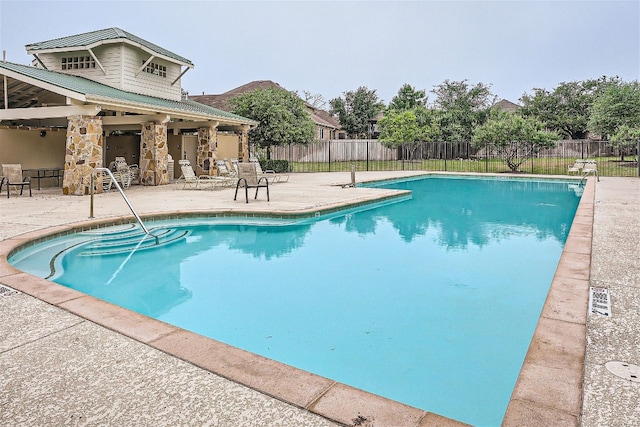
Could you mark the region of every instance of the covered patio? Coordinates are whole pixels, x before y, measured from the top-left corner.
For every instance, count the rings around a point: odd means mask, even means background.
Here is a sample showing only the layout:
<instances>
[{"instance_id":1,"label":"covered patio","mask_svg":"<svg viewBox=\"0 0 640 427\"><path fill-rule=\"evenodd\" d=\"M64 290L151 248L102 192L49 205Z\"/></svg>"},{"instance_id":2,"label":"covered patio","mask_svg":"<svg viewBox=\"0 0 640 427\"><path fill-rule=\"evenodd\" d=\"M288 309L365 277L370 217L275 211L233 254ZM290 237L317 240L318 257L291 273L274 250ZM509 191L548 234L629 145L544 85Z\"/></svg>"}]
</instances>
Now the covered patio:
<instances>
[{"instance_id":1,"label":"covered patio","mask_svg":"<svg viewBox=\"0 0 640 427\"><path fill-rule=\"evenodd\" d=\"M170 159L189 158L198 174L214 174L215 159L225 156L248 159L248 132L257 122L186 99L178 101L129 92L78 76L64 74L34 67L2 61L0 65L2 106L0 110L0 163L18 163L38 177L38 185L52 185L60 181L64 195L86 195L90 193L91 176L96 168L105 167L118 155L139 166L141 186L167 185L177 171L170 170ZM103 190L98 174L95 185L97 193Z\"/></svg>"}]
</instances>

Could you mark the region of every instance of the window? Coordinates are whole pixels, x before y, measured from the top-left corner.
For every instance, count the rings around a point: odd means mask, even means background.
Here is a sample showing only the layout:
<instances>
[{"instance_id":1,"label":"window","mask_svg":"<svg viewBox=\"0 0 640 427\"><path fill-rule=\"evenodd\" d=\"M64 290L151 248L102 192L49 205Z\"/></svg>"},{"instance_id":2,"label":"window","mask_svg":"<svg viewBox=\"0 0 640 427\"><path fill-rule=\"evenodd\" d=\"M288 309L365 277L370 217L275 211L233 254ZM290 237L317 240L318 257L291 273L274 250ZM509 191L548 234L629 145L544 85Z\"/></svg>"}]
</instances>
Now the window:
<instances>
[{"instance_id":1,"label":"window","mask_svg":"<svg viewBox=\"0 0 640 427\"><path fill-rule=\"evenodd\" d=\"M167 74L166 75L167 70L166 66L160 65L156 63L151 62L150 61L145 68L145 72L162 77L166 78ZM142 60L142 64L143 64L147 61Z\"/></svg>"},{"instance_id":2,"label":"window","mask_svg":"<svg viewBox=\"0 0 640 427\"><path fill-rule=\"evenodd\" d=\"M77 57L62 57L62 70L85 69L96 68L96 63L94 59L90 56L81 56Z\"/></svg>"}]
</instances>

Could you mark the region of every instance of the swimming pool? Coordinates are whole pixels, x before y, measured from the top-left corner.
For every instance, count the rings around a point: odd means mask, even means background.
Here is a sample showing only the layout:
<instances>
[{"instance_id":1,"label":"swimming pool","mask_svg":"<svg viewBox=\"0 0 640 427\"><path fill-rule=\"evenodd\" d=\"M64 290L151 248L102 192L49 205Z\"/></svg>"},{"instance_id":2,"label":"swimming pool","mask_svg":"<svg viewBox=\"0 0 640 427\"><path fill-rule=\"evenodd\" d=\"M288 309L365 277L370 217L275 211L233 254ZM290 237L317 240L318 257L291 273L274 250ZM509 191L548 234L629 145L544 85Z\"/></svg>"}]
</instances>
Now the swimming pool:
<instances>
[{"instance_id":1,"label":"swimming pool","mask_svg":"<svg viewBox=\"0 0 640 427\"><path fill-rule=\"evenodd\" d=\"M74 256L56 257L53 280L63 283L68 280L81 282L79 289L94 284L102 298L127 299L133 309L229 343L388 397L473 424L494 424L500 420L534 328L578 201L564 183L433 178L387 184L413 190L413 199L301 221L255 220L250 225L224 219L192 226L153 223L154 232L166 234L162 245L151 251L140 248L130 256L140 237L132 238L126 228L119 227L103 241L95 231L81 237L94 240L92 246L80 245L63 251ZM86 274L87 268L109 272L100 279ZM154 259L161 259L165 270L147 268ZM18 254L11 259L17 267L29 259ZM83 259L89 262L74 279L73 272ZM42 273L51 274L48 254ZM212 316L194 315L198 307ZM520 350L517 362L506 360ZM95 251L102 251L103 256L85 256ZM521 255L504 263L504 259L514 254ZM298 363L289 359L292 355L302 358ZM323 332L331 341L321 342ZM382 385L392 392L379 390Z\"/></svg>"}]
</instances>

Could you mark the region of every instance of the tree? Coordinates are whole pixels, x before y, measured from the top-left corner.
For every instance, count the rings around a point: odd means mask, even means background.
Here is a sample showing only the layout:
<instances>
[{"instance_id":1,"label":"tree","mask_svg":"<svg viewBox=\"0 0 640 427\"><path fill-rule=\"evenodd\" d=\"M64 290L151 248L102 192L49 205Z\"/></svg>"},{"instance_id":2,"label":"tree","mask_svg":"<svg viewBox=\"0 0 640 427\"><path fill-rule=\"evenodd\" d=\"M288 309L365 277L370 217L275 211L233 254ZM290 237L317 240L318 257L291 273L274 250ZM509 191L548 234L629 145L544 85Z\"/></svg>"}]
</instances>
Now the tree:
<instances>
[{"instance_id":1,"label":"tree","mask_svg":"<svg viewBox=\"0 0 640 427\"><path fill-rule=\"evenodd\" d=\"M379 141L385 146L391 148L396 148L400 146L408 150L408 158L412 160L420 142L434 140L434 137L439 134L439 130L433 116L432 111L422 106L418 106L412 109L403 111L397 110L388 110L378 123L380 131Z\"/></svg>"},{"instance_id":2,"label":"tree","mask_svg":"<svg viewBox=\"0 0 640 427\"><path fill-rule=\"evenodd\" d=\"M609 85L618 84L618 77L608 78L604 76L598 79L592 79L584 81L562 82L552 91L534 87L532 95L524 94L520 99L523 105L521 112L525 117L534 117L546 124L548 128L559 132L562 136L572 139L584 139L588 131L587 126L589 118L589 111L596 97L600 93Z\"/></svg>"},{"instance_id":3,"label":"tree","mask_svg":"<svg viewBox=\"0 0 640 427\"><path fill-rule=\"evenodd\" d=\"M324 109L326 106L327 102L324 97L320 94L312 94L311 92L307 91L303 91L304 97L305 102L316 108L320 109Z\"/></svg>"},{"instance_id":4,"label":"tree","mask_svg":"<svg viewBox=\"0 0 640 427\"><path fill-rule=\"evenodd\" d=\"M417 90L410 85L405 83L399 90L397 95L393 97L388 107L388 110L397 110L401 111L410 110L420 106L426 106L427 100L426 94L424 90Z\"/></svg>"},{"instance_id":5,"label":"tree","mask_svg":"<svg viewBox=\"0 0 640 427\"><path fill-rule=\"evenodd\" d=\"M607 139L616 133L621 126L625 125L631 128L640 127L640 83L633 81L616 85L609 85L595 100L592 107L588 125L590 131Z\"/></svg>"},{"instance_id":6,"label":"tree","mask_svg":"<svg viewBox=\"0 0 640 427\"><path fill-rule=\"evenodd\" d=\"M384 104L379 100L375 90L370 90L365 87L360 87L355 91L344 92L344 98L340 97L330 100L330 104L331 108L330 113L336 115L343 129L352 137L367 137L369 130L369 126L370 120L374 119L384 108Z\"/></svg>"},{"instance_id":7,"label":"tree","mask_svg":"<svg viewBox=\"0 0 640 427\"><path fill-rule=\"evenodd\" d=\"M512 172L517 172L521 164L538 153L541 149L553 147L559 138L557 133L544 129L544 124L533 118L524 118L520 114L501 111L494 111L487 122L475 129L473 141L476 146L483 146L490 147L496 151Z\"/></svg>"},{"instance_id":8,"label":"tree","mask_svg":"<svg viewBox=\"0 0 640 427\"><path fill-rule=\"evenodd\" d=\"M621 160L624 161L624 157L627 152L632 150L640 141L640 127L632 128L625 124L620 126L615 134L611 136L611 141L614 147L619 150L621 156Z\"/></svg>"},{"instance_id":9,"label":"tree","mask_svg":"<svg viewBox=\"0 0 640 427\"><path fill-rule=\"evenodd\" d=\"M496 101L496 96L491 93L490 86L479 83L471 87L466 80L460 81L446 81L436 86L431 92L437 96L434 102L435 108L441 111L440 120L440 128L444 139L448 141L472 141L473 133L475 127L484 123L487 117L489 109Z\"/></svg>"},{"instance_id":10,"label":"tree","mask_svg":"<svg viewBox=\"0 0 640 427\"><path fill-rule=\"evenodd\" d=\"M275 88L268 88L256 90L242 94L229 100L234 113L258 121L260 125L249 131L249 140L260 147L267 148L267 158L270 159L270 147L275 146L294 143L301 144L307 144L315 141L315 127L304 101L292 92Z\"/></svg>"}]
</instances>

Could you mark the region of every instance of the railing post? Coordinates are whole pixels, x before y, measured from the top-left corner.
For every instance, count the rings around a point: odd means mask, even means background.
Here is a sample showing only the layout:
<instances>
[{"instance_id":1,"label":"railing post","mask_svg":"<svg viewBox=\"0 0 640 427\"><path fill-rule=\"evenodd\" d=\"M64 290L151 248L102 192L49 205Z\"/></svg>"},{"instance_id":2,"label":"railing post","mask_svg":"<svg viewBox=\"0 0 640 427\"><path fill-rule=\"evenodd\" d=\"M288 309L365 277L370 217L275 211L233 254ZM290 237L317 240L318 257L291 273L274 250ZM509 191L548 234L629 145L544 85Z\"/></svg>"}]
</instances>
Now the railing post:
<instances>
[{"instance_id":1,"label":"railing post","mask_svg":"<svg viewBox=\"0 0 640 427\"><path fill-rule=\"evenodd\" d=\"M94 218L94 172L91 173L90 182L90 214L89 218Z\"/></svg>"}]
</instances>

